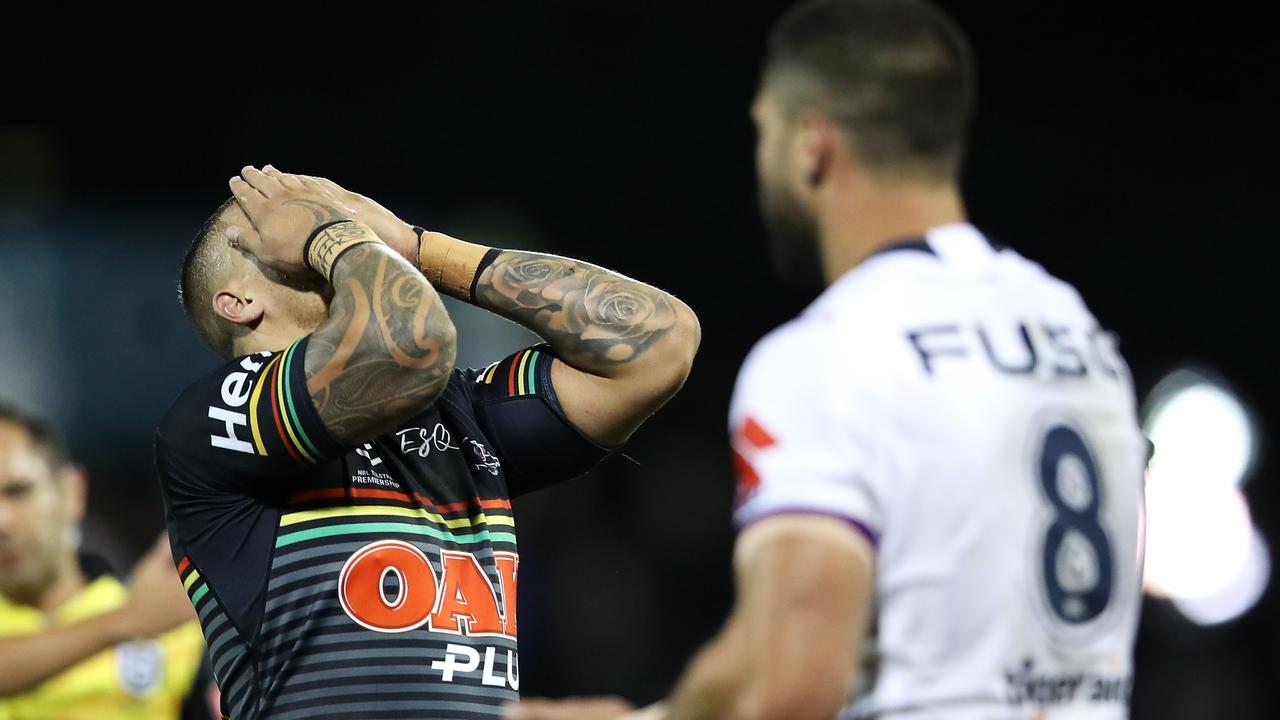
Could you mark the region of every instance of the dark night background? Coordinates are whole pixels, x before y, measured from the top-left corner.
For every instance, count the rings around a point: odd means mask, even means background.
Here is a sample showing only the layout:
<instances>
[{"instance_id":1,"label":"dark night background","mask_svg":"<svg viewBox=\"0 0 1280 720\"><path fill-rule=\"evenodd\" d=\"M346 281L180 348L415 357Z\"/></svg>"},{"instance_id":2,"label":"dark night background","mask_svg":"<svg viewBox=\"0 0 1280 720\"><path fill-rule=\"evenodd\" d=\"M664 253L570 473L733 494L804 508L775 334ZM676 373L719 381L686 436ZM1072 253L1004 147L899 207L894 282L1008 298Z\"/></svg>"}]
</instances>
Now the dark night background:
<instances>
[{"instance_id":1,"label":"dark night background","mask_svg":"<svg viewBox=\"0 0 1280 720\"><path fill-rule=\"evenodd\" d=\"M764 31L787 2L537 7L531 4L302 20L279 11L245 8L254 32L219 31L220 14L132 37L43 43L12 53L0 115L0 397L43 410L63 423L94 484L87 541L125 566L163 526L150 457L150 429L176 392L216 362L198 346L172 295L177 269L190 234L225 196L225 179L247 163L323 175L380 200L411 221L486 244L546 250L590 260L673 291L699 312L705 338L685 391L638 433L627 452L582 479L517 502L521 536L522 693L617 693L645 703L665 692L692 651L715 631L731 602L731 491L725 416L736 369L754 340L801 309L806 298L780 291L769 269L755 203L753 134L747 110L756 82ZM1245 490L1258 525L1274 548L1280 536L1270 441L1280 429L1270 355L1259 322L1275 277L1265 216L1274 206L1273 112L1262 109L1276 82L1259 18L1115 9L1108 6L949 3L976 46L981 102L965 176L966 197L975 223L1078 287L1104 325L1119 333L1141 396L1170 369L1187 364L1213 369L1230 383L1256 415L1264 448ZM1275 718L1280 674L1280 613L1273 588L1244 619L1209 629L1196 628L1162 602L1148 601L1138 644L1135 718ZM463 359L481 365L521 339L461 314Z\"/></svg>"}]
</instances>

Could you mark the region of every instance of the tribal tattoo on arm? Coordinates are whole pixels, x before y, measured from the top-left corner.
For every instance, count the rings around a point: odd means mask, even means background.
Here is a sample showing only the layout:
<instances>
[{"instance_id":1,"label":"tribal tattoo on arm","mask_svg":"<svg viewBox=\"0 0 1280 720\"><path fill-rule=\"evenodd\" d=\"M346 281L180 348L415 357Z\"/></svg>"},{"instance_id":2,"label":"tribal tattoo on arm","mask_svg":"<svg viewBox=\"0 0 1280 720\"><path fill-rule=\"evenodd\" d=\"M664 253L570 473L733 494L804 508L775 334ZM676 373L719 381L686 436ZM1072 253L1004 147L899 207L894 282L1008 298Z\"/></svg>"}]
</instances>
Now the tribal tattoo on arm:
<instances>
[{"instance_id":1,"label":"tribal tattoo on arm","mask_svg":"<svg viewBox=\"0 0 1280 720\"><path fill-rule=\"evenodd\" d=\"M281 205L287 207L299 207L305 209L313 214L316 226L347 219L349 219L349 215L342 212L332 205L305 198L285 200Z\"/></svg>"},{"instance_id":2,"label":"tribal tattoo on arm","mask_svg":"<svg viewBox=\"0 0 1280 720\"><path fill-rule=\"evenodd\" d=\"M606 375L642 357L677 324L680 311L679 301L662 291L591 264L557 256L515 251L502 251L476 281L473 303L524 325L544 338L560 359L581 370Z\"/></svg>"},{"instance_id":3,"label":"tribal tattoo on arm","mask_svg":"<svg viewBox=\"0 0 1280 720\"><path fill-rule=\"evenodd\" d=\"M313 332L306 353L307 386L325 426L337 440L350 444L362 442L402 422L434 401L446 386L455 361L455 329L440 298L421 274L381 243L367 243L350 248L339 257L330 277L335 292L328 319Z\"/></svg>"}]
</instances>

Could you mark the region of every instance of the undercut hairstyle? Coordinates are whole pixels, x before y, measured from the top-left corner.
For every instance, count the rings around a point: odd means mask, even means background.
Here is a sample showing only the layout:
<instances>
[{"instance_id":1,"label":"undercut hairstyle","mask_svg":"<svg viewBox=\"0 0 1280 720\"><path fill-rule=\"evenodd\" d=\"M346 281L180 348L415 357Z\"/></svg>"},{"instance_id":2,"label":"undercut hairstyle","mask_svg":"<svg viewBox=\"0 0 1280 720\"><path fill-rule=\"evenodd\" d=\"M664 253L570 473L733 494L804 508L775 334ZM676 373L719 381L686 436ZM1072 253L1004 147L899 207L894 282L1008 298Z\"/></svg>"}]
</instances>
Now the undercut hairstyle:
<instances>
[{"instance_id":1,"label":"undercut hairstyle","mask_svg":"<svg viewBox=\"0 0 1280 720\"><path fill-rule=\"evenodd\" d=\"M0 402L0 423L11 423L24 429L29 436L35 449L44 456L53 470L58 471L65 467L69 461L65 440L57 426L47 419L25 412L10 404Z\"/></svg>"},{"instance_id":2,"label":"undercut hairstyle","mask_svg":"<svg viewBox=\"0 0 1280 720\"><path fill-rule=\"evenodd\" d=\"M976 77L970 46L962 31L945 13L924 0L806 0L781 15L768 36L763 81L775 95L788 119L814 108L828 117L848 137L858 158L872 170L917 179L946 181L957 179L976 102Z\"/></svg>"},{"instance_id":3,"label":"undercut hairstyle","mask_svg":"<svg viewBox=\"0 0 1280 720\"><path fill-rule=\"evenodd\" d=\"M214 313L212 305L218 282L227 268L226 240L223 233L227 227L221 216L234 200L228 198L200 227L185 254L179 278L178 294L180 302L198 337L205 346L220 357L229 358L234 357L234 341L241 331L240 327Z\"/></svg>"}]
</instances>

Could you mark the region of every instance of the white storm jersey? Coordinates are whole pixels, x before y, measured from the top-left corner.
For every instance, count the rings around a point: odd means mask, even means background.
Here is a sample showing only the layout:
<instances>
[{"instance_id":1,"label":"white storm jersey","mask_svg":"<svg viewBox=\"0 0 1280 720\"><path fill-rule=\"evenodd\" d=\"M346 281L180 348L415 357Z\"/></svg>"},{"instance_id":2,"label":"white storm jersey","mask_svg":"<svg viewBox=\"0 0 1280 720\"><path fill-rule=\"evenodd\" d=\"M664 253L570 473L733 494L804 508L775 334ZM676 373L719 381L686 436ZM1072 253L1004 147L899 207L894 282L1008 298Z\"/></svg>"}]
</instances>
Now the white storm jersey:
<instances>
[{"instance_id":1,"label":"white storm jersey","mask_svg":"<svg viewBox=\"0 0 1280 720\"><path fill-rule=\"evenodd\" d=\"M876 549L876 642L861 688L841 717L1012 720L1127 717L1132 677L1131 657L1140 601L1139 508L1148 445L1137 424L1131 379L1110 335L1100 328L1075 289L1008 249L997 249L969 224L936 227L922 240L900 244L870 257L835 283L799 317L765 337L751 353L738 378L730 419L740 483L735 520L740 527L778 513L818 513L844 518L869 538Z\"/></svg>"}]
</instances>

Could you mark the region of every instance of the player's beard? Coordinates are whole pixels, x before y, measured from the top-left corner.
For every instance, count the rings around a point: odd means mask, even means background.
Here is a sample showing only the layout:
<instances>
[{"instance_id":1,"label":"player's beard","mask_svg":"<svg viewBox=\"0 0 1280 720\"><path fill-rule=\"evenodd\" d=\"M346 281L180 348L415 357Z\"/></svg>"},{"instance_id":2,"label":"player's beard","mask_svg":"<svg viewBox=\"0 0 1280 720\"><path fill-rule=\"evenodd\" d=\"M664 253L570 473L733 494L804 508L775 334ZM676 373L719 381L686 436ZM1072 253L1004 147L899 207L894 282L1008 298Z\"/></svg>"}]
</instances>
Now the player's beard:
<instances>
[{"instance_id":1,"label":"player's beard","mask_svg":"<svg viewBox=\"0 0 1280 720\"><path fill-rule=\"evenodd\" d=\"M770 183L762 178L759 191L759 202L764 222L769 233L773 264L785 284L793 289L803 292L812 292L822 289L825 284L816 220L803 206L797 197L782 185Z\"/></svg>"}]
</instances>

